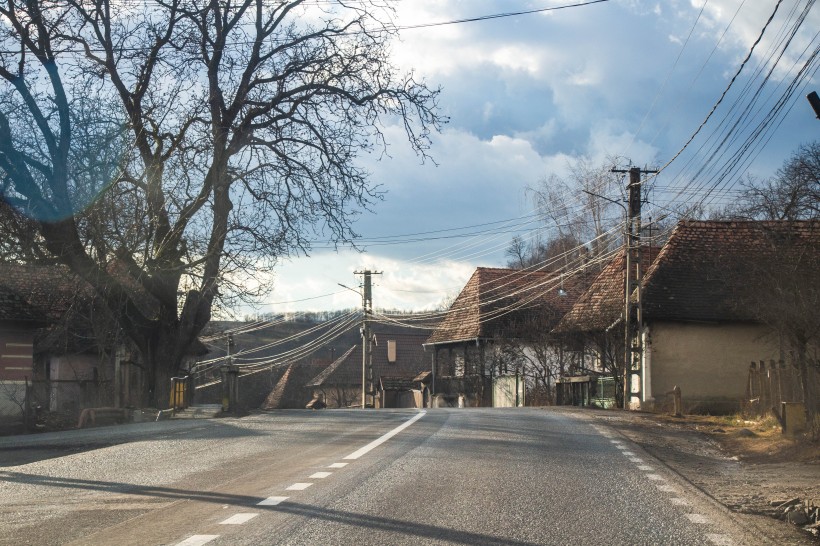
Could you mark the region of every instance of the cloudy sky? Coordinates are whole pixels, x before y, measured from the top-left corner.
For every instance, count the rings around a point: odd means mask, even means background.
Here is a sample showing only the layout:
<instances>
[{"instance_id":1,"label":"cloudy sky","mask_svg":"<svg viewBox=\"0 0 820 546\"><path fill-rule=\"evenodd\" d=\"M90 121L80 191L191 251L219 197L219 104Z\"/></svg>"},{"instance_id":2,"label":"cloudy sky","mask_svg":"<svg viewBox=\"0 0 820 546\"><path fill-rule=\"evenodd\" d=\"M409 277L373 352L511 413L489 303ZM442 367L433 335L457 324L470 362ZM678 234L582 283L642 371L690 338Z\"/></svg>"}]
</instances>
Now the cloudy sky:
<instances>
[{"instance_id":1,"label":"cloudy sky","mask_svg":"<svg viewBox=\"0 0 820 546\"><path fill-rule=\"evenodd\" d=\"M258 312L335 309L359 306L359 296L337 285L357 286L353 270L365 268L383 272L374 285L374 306L388 308L429 309L460 289L476 266L504 266L504 250L514 234L544 226L535 221L526 190L552 174L563 176L578 157L602 164L610 156L626 157L636 166L664 167L654 182L658 188L657 207L670 207L708 194L707 204L719 205L732 197L725 191L745 175L770 176L799 145L820 136L820 126L804 96L818 86L815 78L820 12L815 8L798 27L808 0L784 0L736 81L689 145L677 155L715 106L740 67L776 6L776 0L612 0L583 6L480 21L403 30L393 52L396 64L443 88L440 105L450 121L435 138L431 153L437 164L420 162L405 143L400 127L384 127L390 144L390 158L362 160L387 195L355 224L365 252L328 250L318 244L310 256L284 261L275 274L276 290ZM584 3L580 0L406 0L398 2L397 25L408 26Z\"/></svg>"}]
</instances>

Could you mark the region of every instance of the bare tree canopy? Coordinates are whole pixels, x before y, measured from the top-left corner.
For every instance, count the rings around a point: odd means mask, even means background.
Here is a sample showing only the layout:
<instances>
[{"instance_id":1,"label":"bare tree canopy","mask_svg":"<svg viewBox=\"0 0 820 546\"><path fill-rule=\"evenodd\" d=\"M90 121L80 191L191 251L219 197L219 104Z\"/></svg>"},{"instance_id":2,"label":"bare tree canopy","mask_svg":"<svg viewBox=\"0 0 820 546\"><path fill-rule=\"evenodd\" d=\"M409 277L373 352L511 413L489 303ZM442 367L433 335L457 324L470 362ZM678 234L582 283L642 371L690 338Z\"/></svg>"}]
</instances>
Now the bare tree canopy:
<instances>
[{"instance_id":1,"label":"bare tree canopy","mask_svg":"<svg viewBox=\"0 0 820 546\"><path fill-rule=\"evenodd\" d=\"M803 220L820 218L820 140L801 146L782 166L773 177L763 180L748 179L744 185L744 194L741 202L726 212L727 216L737 216L745 218L767 220Z\"/></svg>"},{"instance_id":2,"label":"bare tree canopy","mask_svg":"<svg viewBox=\"0 0 820 546\"><path fill-rule=\"evenodd\" d=\"M570 174L566 177L560 177L554 174L543 178L536 187L528 188L528 193L541 218L544 227L533 236L525 238L515 236L506 251L509 268L539 267L554 270L564 268L581 258L592 261L619 245L622 234L616 228L623 219L623 210L614 202L623 200L623 188L619 186L619 177L611 172L612 167L619 162L619 158L610 158L596 166L591 160L582 157L569 165ZM542 231L549 235L541 235Z\"/></svg>"},{"instance_id":3,"label":"bare tree canopy","mask_svg":"<svg viewBox=\"0 0 820 546\"><path fill-rule=\"evenodd\" d=\"M314 235L337 242L353 240L352 220L381 196L357 161L362 153L385 153L382 127L389 122L403 124L411 147L425 158L431 133L443 123L436 106L438 91L395 69L389 58L389 42L395 35L390 2L325 2L249 0L203 2L178 0L138 3L103 0L5 2L0 9L0 227L4 253L19 259L51 259L65 264L94 287L142 356L159 403L167 381L211 315L212 305L267 288L261 274L280 256L309 249Z\"/></svg>"}]
</instances>

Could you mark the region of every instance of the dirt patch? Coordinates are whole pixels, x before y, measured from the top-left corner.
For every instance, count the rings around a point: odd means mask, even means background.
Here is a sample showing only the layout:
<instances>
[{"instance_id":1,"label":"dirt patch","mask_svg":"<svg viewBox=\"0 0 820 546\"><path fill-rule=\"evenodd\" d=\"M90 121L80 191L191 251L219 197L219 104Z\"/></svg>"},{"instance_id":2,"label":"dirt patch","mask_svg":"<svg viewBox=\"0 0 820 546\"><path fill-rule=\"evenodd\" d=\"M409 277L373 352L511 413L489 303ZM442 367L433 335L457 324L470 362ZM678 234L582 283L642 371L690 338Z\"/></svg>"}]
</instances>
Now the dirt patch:
<instances>
[{"instance_id":1,"label":"dirt patch","mask_svg":"<svg viewBox=\"0 0 820 546\"><path fill-rule=\"evenodd\" d=\"M650 415L649 417L663 423L676 424L703 433L715 441L724 452L749 463L758 464L791 463L801 463L820 464L820 441L810 441L806 436L798 439L786 437L782 434L780 425L775 418L769 417L751 420L738 416L708 416L692 415L679 418L663 415Z\"/></svg>"},{"instance_id":2,"label":"dirt patch","mask_svg":"<svg viewBox=\"0 0 820 546\"><path fill-rule=\"evenodd\" d=\"M707 494L731 510L750 519L750 523L761 529L772 542L783 544L820 544L820 539L809 530L785 523L785 508L772 505L797 498L814 506L820 506L820 444L784 439L773 420L751 421L733 417L686 416L681 418L660 415L618 411L591 411L590 415L615 428Z\"/></svg>"}]
</instances>

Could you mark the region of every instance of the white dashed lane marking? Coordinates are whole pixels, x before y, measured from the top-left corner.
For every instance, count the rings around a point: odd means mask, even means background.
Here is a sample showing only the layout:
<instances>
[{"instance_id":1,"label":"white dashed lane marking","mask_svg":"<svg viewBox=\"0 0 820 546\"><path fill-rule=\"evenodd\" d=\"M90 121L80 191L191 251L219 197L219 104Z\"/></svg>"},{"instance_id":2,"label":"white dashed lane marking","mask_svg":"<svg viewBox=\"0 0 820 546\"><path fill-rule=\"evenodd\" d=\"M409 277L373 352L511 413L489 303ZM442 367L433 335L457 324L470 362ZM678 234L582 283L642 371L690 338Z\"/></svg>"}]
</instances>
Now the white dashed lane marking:
<instances>
[{"instance_id":1,"label":"white dashed lane marking","mask_svg":"<svg viewBox=\"0 0 820 546\"><path fill-rule=\"evenodd\" d=\"M239 513L219 523L225 525L236 525L243 524L259 515L257 513Z\"/></svg>"},{"instance_id":2,"label":"white dashed lane marking","mask_svg":"<svg viewBox=\"0 0 820 546\"><path fill-rule=\"evenodd\" d=\"M605 435L614 446L635 465L637 469L647 473L645 475L660 491L673 494L680 494L680 491L675 487L666 483L661 483L668 481L664 477L656 473L651 473L655 470L651 465L641 464L645 462L627 447L622 440L616 439L607 434ZM713 544L717 546L731 546L734 544L732 540L729 536L720 534L706 534L706 538ZM690 513L683 515L692 523L700 525L710 525L711 521L702 514ZM672 497L668 499L672 506L690 506L689 501L679 497Z\"/></svg>"},{"instance_id":3,"label":"white dashed lane marking","mask_svg":"<svg viewBox=\"0 0 820 546\"><path fill-rule=\"evenodd\" d=\"M284 496L272 496L258 503L259 506L275 506L283 502L290 497Z\"/></svg>"},{"instance_id":4,"label":"white dashed lane marking","mask_svg":"<svg viewBox=\"0 0 820 546\"><path fill-rule=\"evenodd\" d=\"M190 537L177 544L177 546L201 546L219 537L219 535L194 535Z\"/></svg>"},{"instance_id":5,"label":"white dashed lane marking","mask_svg":"<svg viewBox=\"0 0 820 546\"><path fill-rule=\"evenodd\" d=\"M355 460L366 454L413 424L424 416L427 412L421 411L405 422L373 441L344 458L350 460ZM176 544L176 546L202 546L217 538L221 535L194 535ZM243 524L256 517L259 513L238 513L219 523L223 525L238 525ZM257 503L258 506L276 506L287 500L288 496L271 496ZM296 482L285 489L289 491L302 491L312 486L313 482ZM321 471L310 476L311 479L323 479L329 477L333 472ZM348 462L337 462L329 465L328 468L338 469L347 466Z\"/></svg>"},{"instance_id":6,"label":"white dashed lane marking","mask_svg":"<svg viewBox=\"0 0 820 546\"><path fill-rule=\"evenodd\" d=\"M704 516L700 514L685 514L686 518L693 523L700 524L710 524L709 519Z\"/></svg>"}]
</instances>

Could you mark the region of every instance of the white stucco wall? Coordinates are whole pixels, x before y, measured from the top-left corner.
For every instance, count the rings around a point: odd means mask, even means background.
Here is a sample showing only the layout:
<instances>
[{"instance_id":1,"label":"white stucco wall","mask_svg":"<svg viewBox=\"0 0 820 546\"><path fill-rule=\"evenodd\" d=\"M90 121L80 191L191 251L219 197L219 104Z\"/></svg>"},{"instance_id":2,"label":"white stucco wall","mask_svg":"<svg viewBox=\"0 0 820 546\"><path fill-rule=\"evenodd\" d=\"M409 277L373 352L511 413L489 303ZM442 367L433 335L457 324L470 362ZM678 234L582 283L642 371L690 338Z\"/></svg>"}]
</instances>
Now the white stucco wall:
<instances>
[{"instance_id":1,"label":"white stucco wall","mask_svg":"<svg viewBox=\"0 0 820 546\"><path fill-rule=\"evenodd\" d=\"M656 322L649 325L648 334L649 348L648 355L652 393L658 410L666 398L665 394L677 385L681 388L685 408L706 411L737 403L745 396L749 365L752 361L780 359L780 350L777 338L769 334L767 329L761 326L738 324L701 324Z\"/></svg>"}]
</instances>

